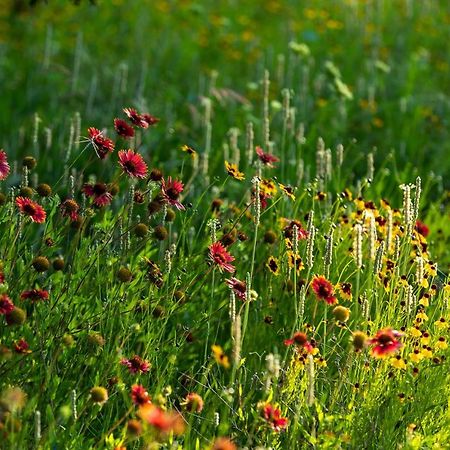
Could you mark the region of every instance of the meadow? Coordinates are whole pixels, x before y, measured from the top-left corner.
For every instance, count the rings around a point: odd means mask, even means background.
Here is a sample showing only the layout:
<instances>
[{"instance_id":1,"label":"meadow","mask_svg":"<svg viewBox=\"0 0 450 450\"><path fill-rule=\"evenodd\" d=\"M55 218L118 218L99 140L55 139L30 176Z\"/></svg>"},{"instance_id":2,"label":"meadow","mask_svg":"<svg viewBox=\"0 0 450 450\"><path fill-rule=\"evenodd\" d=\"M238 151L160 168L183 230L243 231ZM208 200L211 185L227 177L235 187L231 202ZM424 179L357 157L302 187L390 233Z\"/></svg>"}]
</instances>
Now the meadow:
<instances>
[{"instance_id":1,"label":"meadow","mask_svg":"<svg viewBox=\"0 0 450 450\"><path fill-rule=\"evenodd\" d=\"M247 1L179 0L43 1L3 0L0 9L0 449L216 450L259 449L450 449L449 271L450 267L449 49L450 7L443 1L384 0Z\"/></svg>"}]
</instances>

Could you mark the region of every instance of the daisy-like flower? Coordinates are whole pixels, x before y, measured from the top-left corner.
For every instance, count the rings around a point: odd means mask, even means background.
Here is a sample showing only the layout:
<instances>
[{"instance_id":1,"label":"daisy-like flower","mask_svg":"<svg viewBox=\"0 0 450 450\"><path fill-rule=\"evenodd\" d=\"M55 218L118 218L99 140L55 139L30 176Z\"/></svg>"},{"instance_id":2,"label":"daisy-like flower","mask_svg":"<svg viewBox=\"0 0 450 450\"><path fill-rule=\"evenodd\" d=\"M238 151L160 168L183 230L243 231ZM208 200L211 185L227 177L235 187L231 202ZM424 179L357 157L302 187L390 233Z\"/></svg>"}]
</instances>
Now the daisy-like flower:
<instances>
[{"instance_id":1,"label":"daisy-like flower","mask_svg":"<svg viewBox=\"0 0 450 450\"><path fill-rule=\"evenodd\" d=\"M280 272L280 268L279 261L276 257L272 256L270 256L267 261L266 264L266 266L273 275L278 276Z\"/></svg>"},{"instance_id":2,"label":"daisy-like flower","mask_svg":"<svg viewBox=\"0 0 450 450\"><path fill-rule=\"evenodd\" d=\"M14 305L10 298L5 294L1 294L3 295L0 295L0 315L6 315L11 313L14 309Z\"/></svg>"},{"instance_id":3,"label":"daisy-like flower","mask_svg":"<svg viewBox=\"0 0 450 450\"><path fill-rule=\"evenodd\" d=\"M164 200L169 204L176 207L179 210L184 210L185 208L178 199L184 188L183 184L181 181L173 179L169 176L166 181L163 177L161 180L161 194Z\"/></svg>"},{"instance_id":4,"label":"daisy-like flower","mask_svg":"<svg viewBox=\"0 0 450 450\"><path fill-rule=\"evenodd\" d=\"M148 122L144 119L143 115L139 114L134 108L124 108L123 110L124 112L130 120L132 124L138 127L145 129L149 126Z\"/></svg>"},{"instance_id":5,"label":"daisy-like flower","mask_svg":"<svg viewBox=\"0 0 450 450\"><path fill-rule=\"evenodd\" d=\"M353 299L352 298L352 287L351 283L347 282L342 282L337 285L337 287L338 291L342 299L349 300Z\"/></svg>"},{"instance_id":6,"label":"daisy-like flower","mask_svg":"<svg viewBox=\"0 0 450 450\"><path fill-rule=\"evenodd\" d=\"M152 126L160 122L160 119L148 113L143 113L142 116L143 120L149 125L147 126Z\"/></svg>"},{"instance_id":7,"label":"daisy-like flower","mask_svg":"<svg viewBox=\"0 0 450 450\"><path fill-rule=\"evenodd\" d=\"M284 430L288 425L288 419L281 416L281 410L270 403L266 402L260 404L259 408L261 415L266 422L271 426L273 430L278 432Z\"/></svg>"},{"instance_id":8,"label":"daisy-like flower","mask_svg":"<svg viewBox=\"0 0 450 450\"><path fill-rule=\"evenodd\" d=\"M105 206L111 203L112 199L112 194L108 190L108 186L103 183L97 183L93 184L89 183L85 183L82 188L82 192L88 197L93 197L93 202L96 206L101 207Z\"/></svg>"},{"instance_id":9,"label":"daisy-like flower","mask_svg":"<svg viewBox=\"0 0 450 450\"><path fill-rule=\"evenodd\" d=\"M36 223L44 223L46 218L46 213L42 206L28 198L24 197L16 197L16 204L22 214L29 216L31 220Z\"/></svg>"},{"instance_id":10,"label":"daisy-like flower","mask_svg":"<svg viewBox=\"0 0 450 450\"><path fill-rule=\"evenodd\" d=\"M218 266L220 271L224 270L231 273L235 272L235 267L231 264L235 259L226 249L222 243L219 241L214 243L209 246L209 256L212 262Z\"/></svg>"},{"instance_id":11,"label":"daisy-like flower","mask_svg":"<svg viewBox=\"0 0 450 450\"><path fill-rule=\"evenodd\" d=\"M229 357L225 354L221 346L217 345L212 345L212 348L213 356L216 362L220 365L227 369L230 367Z\"/></svg>"},{"instance_id":12,"label":"daisy-like flower","mask_svg":"<svg viewBox=\"0 0 450 450\"><path fill-rule=\"evenodd\" d=\"M88 128L89 139L97 155L101 159L105 159L108 154L114 151L115 146L113 141L107 137L103 136L103 132L96 128L92 127Z\"/></svg>"},{"instance_id":13,"label":"daisy-like flower","mask_svg":"<svg viewBox=\"0 0 450 450\"><path fill-rule=\"evenodd\" d=\"M326 279L325 277L321 276L315 276L312 281L311 286L316 296L319 300L323 300L327 303L331 305L336 304L337 300L334 294L334 288L331 282Z\"/></svg>"},{"instance_id":14,"label":"daisy-like flower","mask_svg":"<svg viewBox=\"0 0 450 450\"><path fill-rule=\"evenodd\" d=\"M255 150L261 162L266 166L270 168L274 168L273 163L277 162L280 160L278 158L268 153L265 153L261 147L257 146L256 146Z\"/></svg>"},{"instance_id":15,"label":"daisy-like flower","mask_svg":"<svg viewBox=\"0 0 450 450\"><path fill-rule=\"evenodd\" d=\"M303 271L304 266L303 262L298 252L296 253L295 254L292 250L287 252L288 260L288 264L290 268L295 268L297 273L299 273L302 269Z\"/></svg>"},{"instance_id":16,"label":"daisy-like flower","mask_svg":"<svg viewBox=\"0 0 450 450\"><path fill-rule=\"evenodd\" d=\"M427 225L421 221L419 220L417 220L415 226L416 231L424 237L427 237L429 233L429 229Z\"/></svg>"},{"instance_id":17,"label":"daisy-like flower","mask_svg":"<svg viewBox=\"0 0 450 450\"><path fill-rule=\"evenodd\" d=\"M179 413L172 411L165 411L151 403L139 408L138 414L140 418L150 425L155 428L156 431L165 435L172 432L173 434L178 435L182 434L185 428L185 424L183 418Z\"/></svg>"},{"instance_id":18,"label":"daisy-like flower","mask_svg":"<svg viewBox=\"0 0 450 450\"><path fill-rule=\"evenodd\" d=\"M189 155L194 159L197 157L197 153L194 148L191 147L187 145L183 145L181 148L182 151L187 153Z\"/></svg>"},{"instance_id":19,"label":"daisy-like flower","mask_svg":"<svg viewBox=\"0 0 450 450\"><path fill-rule=\"evenodd\" d=\"M29 349L29 345L26 340L22 338L14 343L14 350L16 353L23 354L27 354L31 353L31 350Z\"/></svg>"},{"instance_id":20,"label":"daisy-like flower","mask_svg":"<svg viewBox=\"0 0 450 450\"><path fill-rule=\"evenodd\" d=\"M287 195L291 200L295 201L296 198L294 194L295 189L291 186L287 185L283 185L282 183L278 183L280 188L286 196Z\"/></svg>"},{"instance_id":21,"label":"daisy-like flower","mask_svg":"<svg viewBox=\"0 0 450 450\"><path fill-rule=\"evenodd\" d=\"M78 212L80 207L76 201L72 199L67 199L61 203L59 207L62 216L65 217L70 217L71 221L76 221L78 218Z\"/></svg>"},{"instance_id":22,"label":"daisy-like flower","mask_svg":"<svg viewBox=\"0 0 450 450\"><path fill-rule=\"evenodd\" d=\"M234 277L230 278L232 279L227 279L226 282L230 289L232 289L236 296L242 300L246 300L246 293L247 287L245 282L238 279Z\"/></svg>"},{"instance_id":23,"label":"daisy-like flower","mask_svg":"<svg viewBox=\"0 0 450 450\"><path fill-rule=\"evenodd\" d=\"M301 348L303 348L309 353L313 352L314 348L314 347L308 339L306 333L302 332L297 332L293 334L292 338L284 340L284 345L288 346L293 345L295 345Z\"/></svg>"},{"instance_id":24,"label":"daisy-like flower","mask_svg":"<svg viewBox=\"0 0 450 450\"><path fill-rule=\"evenodd\" d=\"M22 292L21 296L20 296L22 300L28 299L32 301L33 302L43 301L48 300L49 296L49 292L45 290L41 289L30 289L32 290L24 291Z\"/></svg>"},{"instance_id":25,"label":"daisy-like flower","mask_svg":"<svg viewBox=\"0 0 450 450\"><path fill-rule=\"evenodd\" d=\"M286 238L292 239L294 235L294 227L297 227L297 235L299 240L307 239L308 238L308 234L307 230L304 229L301 222L297 220L293 220L283 219L283 220L285 224L287 220L287 225L285 225L283 229L283 233Z\"/></svg>"},{"instance_id":26,"label":"daisy-like flower","mask_svg":"<svg viewBox=\"0 0 450 450\"><path fill-rule=\"evenodd\" d=\"M147 362L137 355L136 355L129 359L125 358L121 359L120 364L127 367L129 369L130 373L144 373L148 372L151 366L150 363Z\"/></svg>"},{"instance_id":27,"label":"daisy-like flower","mask_svg":"<svg viewBox=\"0 0 450 450\"><path fill-rule=\"evenodd\" d=\"M213 445L210 450L237 450L236 446L229 438L225 437L220 437L215 440Z\"/></svg>"},{"instance_id":28,"label":"daisy-like flower","mask_svg":"<svg viewBox=\"0 0 450 450\"><path fill-rule=\"evenodd\" d=\"M146 177L147 173L147 165L144 160L142 156L130 149L128 150L122 150L118 152L119 164L127 175L131 177L142 178Z\"/></svg>"},{"instance_id":29,"label":"daisy-like flower","mask_svg":"<svg viewBox=\"0 0 450 450\"><path fill-rule=\"evenodd\" d=\"M239 171L237 164L233 163L229 163L228 161L225 161L225 168L227 172L227 174L233 178L234 178L241 181L245 179L245 177L244 173Z\"/></svg>"},{"instance_id":30,"label":"daisy-like flower","mask_svg":"<svg viewBox=\"0 0 450 450\"><path fill-rule=\"evenodd\" d=\"M131 396L132 400L135 405L142 406L151 403L151 399L148 392L146 390L142 385L134 384L131 389Z\"/></svg>"},{"instance_id":31,"label":"daisy-like flower","mask_svg":"<svg viewBox=\"0 0 450 450\"><path fill-rule=\"evenodd\" d=\"M402 347L402 343L397 339L403 335L401 332L400 332L391 328L385 328L378 331L375 336L367 341L368 345L372 345L371 355L377 358L381 358L392 355L395 352Z\"/></svg>"},{"instance_id":32,"label":"daisy-like flower","mask_svg":"<svg viewBox=\"0 0 450 450\"><path fill-rule=\"evenodd\" d=\"M115 118L117 119L114 119L114 127L118 135L126 139L128 139L134 137L135 133L134 128L130 125L124 120L119 118Z\"/></svg>"},{"instance_id":33,"label":"daisy-like flower","mask_svg":"<svg viewBox=\"0 0 450 450\"><path fill-rule=\"evenodd\" d=\"M199 394L195 393L188 393L181 405L185 407L187 411L192 412L200 413L203 409L204 405L204 402L202 398Z\"/></svg>"},{"instance_id":34,"label":"daisy-like flower","mask_svg":"<svg viewBox=\"0 0 450 450\"><path fill-rule=\"evenodd\" d=\"M6 152L2 149L0 151L0 180L4 180L8 176L10 172L10 168L9 164L7 160L7 156Z\"/></svg>"},{"instance_id":35,"label":"daisy-like flower","mask_svg":"<svg viewBox=\"0 0 450 450\"><path fill-rule=\"evenodd\" d=\"M268 196L271 196L277 193L277 189L276 185L274 181L270 179L261 179L260 184L260 190L265 194Z\"/></svg>"}]
</instances>

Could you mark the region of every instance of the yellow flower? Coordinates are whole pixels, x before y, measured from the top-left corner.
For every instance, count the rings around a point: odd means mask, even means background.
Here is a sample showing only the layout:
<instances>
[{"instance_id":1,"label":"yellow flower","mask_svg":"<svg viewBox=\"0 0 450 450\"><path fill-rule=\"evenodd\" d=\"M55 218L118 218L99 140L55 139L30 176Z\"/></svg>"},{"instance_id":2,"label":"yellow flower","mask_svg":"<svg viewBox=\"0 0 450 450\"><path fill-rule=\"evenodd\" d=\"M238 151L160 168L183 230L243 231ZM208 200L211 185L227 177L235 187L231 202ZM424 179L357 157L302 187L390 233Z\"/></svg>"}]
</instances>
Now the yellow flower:
<instances>
[{"instance_id":1,"label":"yellow flower","mask_svg":"<svg viewBox=\"0 0 450 450\"><path fill-rule=\"evenodd\" d=\"M392 357L390 361L392 366L397 369L406 369L406 363L403 358L402 358L399 356L393 358Z\"/></svg>"},{"instance_id":2,"label":"yellow flower","mask_svg":"<svg viewBox=\"0 0 450 450\"><path fill-rule=\"evenodd\" d=\"M244 173L239 171L237 164L231 163L227 161L225 161L225 168L229 176L230 176L240 181L245 179L245 177Z\"/></svg>"},{"instance_id":3,"label":"yellow flower","mask_svg":"<svg viewBox=\"0 0 450 450\"><path fill-rule=\"evenodd\" d=\"M424 358L429 358L429 359L433 357L433 354L431 350L427 347L421 349L421 354L422 354Z\"/></svg>"},{"instance_id":4,"label":"yellow flower","mask_svg":"<svg viewBox=\"0 0 450 450\"><path fill-rule=\"evenodd\" d=\"M183 145L181 148L182 151L187 153L188 154L194 159L197 157L197 152L191 147L187 145Z\"/></svg>"},{"instance_id":5,"label":"yellow flower","mask_svg":"<svg viewBox=\"0 0 450 450\"><path fill-rule=\"evenodd\" d=\"M413 337L417 338L422 336L422 332L418 328L414 327L411 327L409 330L409 334Z\"/></svg>"},{"instance_id":6,"label":"yellow flower","mask_svg":"<svg viewBox=\"0 0 450 450\"><path fill-rule=\"evenodd\" d=\"M288 251L287 253L288 259L288 264L290 268L296 268L297 273L299 273L304 267L302 260L299 254L292 251Z\"/></svg>"},{"instance_id":7,"label":"yellow flower","mask_svg":"<svg viewBox=\"0 0 450 450\"><path fill-rule=\"evenodd\" d=\"M448 348L448 345L446 341L445 337L439 337L438 341L436 343L436 348L442 350L444 350Z\"/></svg>"},{"instance_id":8,"label":"yellow flower","mask_svg":"<svg viewBox=\"0 0 450 450\"><path fill-rule=\"evenodd\" d=\"M270 196L274 195L277 191L277 189L274 181L269 179L261 179L260 184L260 188L261 192L269 196Z\"/></svg>"},{"instance_id":9,"label":"yellow flower","mask_svg":"<svg viewBox=\"0 0 450 450\"><path fill-rule=\"evenodd\" d=\"M416 350L415 348L414 352L413 352L409 354L409 358L412 362L416 364L420 362L424 357L417 348Z\"/></svg>"},{"instance_id":10,"label":"yellow flower","mask_svg":"<svg viewBox=\"0 0 450 450\"><path fill-rule=\"evenodd\" d=\"M295 201L296 198L294 194L294 188L290 186L286 186L281 183L278 183L280 187L280 188L291 200Z\"/></svg>"},{"instance_id":11,"label":"yellow flower","mask_svg":"<svg viewBox=\"0 0 450 450\"><path fill-rule=\"evenodd\" d=\"M448 323L444 317L442 317L433 323L438 329L447 329L449 325L448 324Z\"/></svg>"},{"instance_id":12,"label":"yellow flower","mask_svg":"<svg viewBox=\"0 0 450 450\"><path fill-rule=\"evenodd\" d=\"M227 369L230 367L230 363L228 357L224 352L221 346L217 345L212 345L212 349L213 355L217 363Z\"/></svg>"},{"instance_id":13,"label":"yellow flower","mask_svg":"<svg viewBox=\"0 0 450 450\"><path fill-rule=\"evenodd\" d=\"M347 282L340 282L342 283L338 283L337 288L338 292L342 299L347 300L352 300L352 287L351 283Z\"/></svg>"},{"instance_id":14,"label":"yellow flower","mask_svg":"<svg viewBox=\"0 0 450 450\"><path fill-rule=\"evenodd\" d=\"M278 276L280 272L279 262L277 258L273 256L270 256L267 261L266 264L266 266L273 275Z\"/></svg>"}]
</instances>

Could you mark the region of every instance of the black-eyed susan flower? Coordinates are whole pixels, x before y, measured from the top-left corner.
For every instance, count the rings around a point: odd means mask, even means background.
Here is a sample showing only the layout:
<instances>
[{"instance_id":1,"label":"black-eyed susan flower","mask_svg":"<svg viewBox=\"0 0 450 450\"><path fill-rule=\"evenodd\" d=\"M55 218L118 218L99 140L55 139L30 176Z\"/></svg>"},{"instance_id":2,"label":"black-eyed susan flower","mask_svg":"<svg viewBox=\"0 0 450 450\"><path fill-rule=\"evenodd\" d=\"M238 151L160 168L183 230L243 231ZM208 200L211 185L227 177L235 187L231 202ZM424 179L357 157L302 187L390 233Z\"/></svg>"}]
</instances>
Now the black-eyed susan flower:
<instances>
[{"instance_id":1,"label":"black-eyed susan flower","mask_svg":"<svg viewBox=\"0 0 450 450\"><path fill-rule=\"evenodd\" d=\"M197 157L197 153L195 149L190 146L186 145L183 145L181 148L181 150L189 155L193 159L195 159Z\"/></svg>"},{"instance_id":2,"label":"black-eyed susan flower","mask_svg":"<svg viewBox=\"0 0 450 450\"><path fill-rule=\"evenodd\" d=\"M229 357L225 354L221 346L217 345L212 345L212 348L213 356L216 362L220 365L227 369L230 367Z\"/></svg>"},{"instance_id":3,"label":"black-eyed susan flower","mask_svg":"<svg viewBox=\"0 0 450 450\"><path fill-rule=\"evenodd\" d=\"M342 283L338 283L336 287L339 294L342 299L347 300L352 300L352 284L348 282L340 282Z\"/></svg>"},{"instance_id":4,"label":"black-eyed susan flower","mask_svg":"<svg viewBox=\"0 0 450 450\"><path fill-rule=\"evenodd\" d=\"M266 264L266 266L273 275L278 276L280 272L280 266L278 258L274 257L275 256L270 256L267 261Z\"/></svg>"},{"instance_id":5,"label":"black-eyed susan flower","mask_svg":"<svg viewBox=\"0 0 450 450\"><path fill-rule=\"evenodd\" d=\"M245 175L244 173L239 171L237 164L233 163L229 163L228 161L225 161L225 168L227 172L227 174L233 178L238 180L241 181L245 179Z\"/></svg>"},{"instance_id":6,"label":"black-eyed susan flower","mask_svg":"<svg viewBox=\"0 0 450 450\"><path fill-rule=\"evenodd\" d=\"M282 183L278 183L280 188L282 192L292 200L295 201L296 198L294 194L295 190L294 188L288 185L283 185Z\"/></svg>"},{"instance_id":7,"label":"black-eyed susan flower","mask_svg":"<svg viewBox=\"0 0 450 450\"><path fill-rule=\"evenodd\" d=\"M298 274L304 267L303 261L298 252L296 254L292 251L288 251L287 254L288 261L288 265L291 269L295 269Z\"/></svg>"}]
</instances>

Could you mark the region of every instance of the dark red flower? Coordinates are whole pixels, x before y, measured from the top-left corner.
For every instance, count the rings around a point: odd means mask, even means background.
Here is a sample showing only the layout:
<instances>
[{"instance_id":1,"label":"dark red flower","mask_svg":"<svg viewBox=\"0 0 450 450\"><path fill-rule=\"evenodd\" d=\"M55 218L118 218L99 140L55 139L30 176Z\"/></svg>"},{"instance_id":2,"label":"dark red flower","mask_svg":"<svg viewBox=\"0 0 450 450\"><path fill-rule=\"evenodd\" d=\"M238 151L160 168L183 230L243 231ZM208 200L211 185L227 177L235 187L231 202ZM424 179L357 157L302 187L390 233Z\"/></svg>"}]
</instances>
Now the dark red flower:
<instances>
[{"instance_id":1,"label":"dark red flower","mask_svg":"<svg viewBox=\"0 0 450 450\"><path fill-rule=\"evenodd\" d=\"M76 201L72 199L66 199L65 201L61 203L59 207L60 209L61 215L64 217L70 217L71 221L76 221L78 218L78 212L80 207Z\"/></svg>"},{"instance_id":2,"label":"dark red flower","mask_svg":"<svg viewBox=\"0 0 450 450\"><path fill-rule=\"evenodd\" d=\"M0 150L0 180L4 180L8 176L10 171L10 167L7 160L7 155L5 151L4 150Z\"/></svg>"},{"instance_id":3,"label":"dark red flower","mask_svg":"<svg viewBox=\"0 0 450 450\"><path fill-rule=\"evenodd\" d=\"M151 399L148 393L144 387L142 385L134 384L131 389L131 397L134 404L137 405L141 406L146 404L151 403Z\"/></svg>"},{"instance_id":4,"label":"dark red flower","mask_svg":"<svg viewBox=\"0 0 450 450\"><path fill-rule=\"evenodd\" d=\"M14 305L10 298L5 294L1 294L0 297L0 315L6 315L10 313L14 310Z\"/></svg>"},{"instance_id":5,"label":"dark red flower","mask_svg":"<svg viewBox=\"0 0 450 450\"><path fill-rule=\"evenodd\" d=\"M416 231L422 235L423 237L427 237L429 233L429 229L427 225L421 221L417 219L415 227Z\"/></svg>"},{"instance_id":6,"label":"dark red flower","mask_svg":"<svg viewBox=\"0 0 450 450\"><path fill-rule=\"evenodd\" d=\"M209 246L209 256L213 263L217 265L220 271L224 270L233 273L235 270L234 265L230 264L235 258L229 253L228 253L226 249L220 241L214 243Z\"/></svg>"},{"instance_id":7,"label":"dark red flower","mask_svg":"<svg viewBox=\"0 0 450 450\"><path fill-rule=\"evenodd\" d=\"M93 184L89 183L85 183L82 188L84 194L89 197L93 197L93 202L96 206L101 207L105 206L111 203L112 199L112 195L108 190L108 186L103 183L97 183Z\"/></svg>"},{"instance_id":8,"label":"dark red flower","mask_svg":"<svg viewBox=\"0 0 450 450\"><path fill-rule=\"evenodd\" d=\"M288 224L284 227L283 232L284 236L287 238L292 239L294 235L294 227L297 227L297 232L298 238L299 240L306 239L307 239L308 235L308 231L304 229L301 222L297 220L290 220Z\"/></svg>"},{"instance_id":9,"label":"dark red flower","mask_svg":"<svg viewBox=\"0 0 450 450\"><path fill-rule=\"evenodd\" d=\"M327 303L331 305L337 303L337 299L334 295L334 288L331 282L326 279L325 277L321 276L315 276L312 281L311 285L313 290L315 294L318 299L323 300Z\"/></svg>"},{"instance_id":10,"label":"dark red flower","mask_svg":"<svg viewBox=\"0 0 450 450\"><path fill-rule=\"evenodd\" d=\"M49 296L49 292L45 290L39 289L33 289L26 291L22 292L21 296L21 299L29 299L33 302L39 301L43 301L48 300Z\"/></svg>"},{"instance_id":11,"label":"dark red flower","mask_svg":"<svg viewBox=\"0 0 450 450\"><path fill-rule=\"evenodd\" d=\"M14 343L14 351L17 353L22 354L26 354L31 353L31 350L29 349L29 345L26 341L26 340L22 338Z\"/></svg>"},{"instance_id":12,"label":"dark red flower","mask_svg":"<svg viewBox=\"0 0 450 450\"><path fill-rule=\"evenodd\" d=\"M123 150L119 151L118 155L119 159L119 164L122 168L125 173L130 177L143 178L147 175L147 165L144 160L142 156L130 149L128 150Z\"/></svg>"},{"instance_id":13,"label":"dark red flower","mask_svg":"<svg viewBox=\"0 0 450 450\"><path fill-rule=\"evenodd\" d=\"M144 113L143 115L142 113L142 118L147 122L148 126L150 126L154 125L160 121L160 119L150 114L146 113Z\"/></svg>"},{"instance_id":14,"label":"dark red flower","mask_svg":"<svg viewBox=\"0 0 450 450\"><path fill-rule=\"evenodd\" d=\"M288 419L281 416L281 410L269 403L264 403L261 407L261 414L264 419L268 422L275 431L281 431L287 427L288 423Z\"/></svg>"},{"instance_id":15,"label":"dark red flower","mask_svg":"<svg viewBox=\"0 0 450 450\"><path fill-rule=\"evenodd\" d=\"M368 345L372 345L373 347L371 350L371 355L377 358L382 358L396 352L400 348L402 347L402 343L397 339L402 336L402 333L398 331L391 328L385 328L377 332L375 336L367 341Z\"/></svg>"},{"instance_id":16,"label":"dark red flower","mask_svg":"<svg viewBox=\"0 0 450 450\"><path fill-rule=\"evenodd\" d=\"M119 118L115 118L117 119L114 119L114 127L119 136L120 136L126 139L132 138L135 135L134 128L130 125L124 120Z\"/></svg>"},{"instance_id":17,"label":"dark red flower","mask_svg":"<svg viewBox=\"0 0 450 450\"><path fill-rule=\"evenodd\" d=\"M307 352L311 353L314 349L314 347L308 339L306 333L301 332L297 332L293 334L292 338L284 340L284 345L288 346L291 345L295 344L296 346L304 348Z\"/></svg>"},{"instance_id":18,"label":"dark red flower","mask_svg":"<svg viewBox=\"0 0 450 450\"><path fill-rule=\"evenodd\" d=\"M95 150L97 155L101 159L105 159L108 154L114 151L114 142L110 139L104 136L102 132L96 128L92 127L88 128L89 139Z\"/></svg>"},{"instance_id":19,"label":"dark red flower","mask_svg":"<svg viewBox=\"0 0 450 450\"><path fill-rule=\"evenodd\" d=\"M161 180L161 193L163 198L166 202L180 210L184 210L185 208L178 200L179 196L183 191L184 187L182 182L178 180L172 180L172 177L169 176L166 181L163 177Z\"/></svg>"},{"instance_id":20,"label":"dark red flower","mask_svg":"<svg viewBox=\"0 0 450 450\"><path fill-rule=\"evenodd\" d=\"M246 295L247 287L245 282L238 279L234 277L230 279L225 280L227 284L233 291L236 295L236 296L242 300L246 300Z\"/></svg>"},{"instance_id":21,"label":"dark red flower","mask_svg":"<svg viewBox=\"0 0 450 450\"><path fill-rule=\"evenodd\" d=\"M5 280L5 277L3 272L0 272L0 284L3 284Z\"/></svg>"},{"instance_id":22,"label":"dark red flower","mask_svg":"<svg viewBox=\"0 0 450 450\"><path fill-rule=\"evenodd\" d=\"M273 163L277 162L280 160L278 158L270 154L263 151L261 147L257 146L255 150L261 162L268 167L272 168L273 167Z\"/></svg>"},{"instance_id":23,"label":"dark red flower","mask_svg":"<svg viewBox=\"0 0 450 450\"><path fill-rule=\"evenodd\" d=\"M37 223L41 223L45 222L46 217L46 213L42 206L28 198L24 197L16 197L16 204L22 214L28 215L33 222Z\"/></svg>"},{"instance_id":24,"label":"dark red flower","mask_svg":"<svg viewBox=\"0 0 450 450\"><path fill-rule=\"evenodd\" d=\"M150 363L147 362L137 355L136 355L131 358L131 359L124 358L119 362L123 365L127 367L131 373L144 373L148 372L151 366Z\"/></svg>"},{"instance_id":25,"label":"dark red flower","mask_svg":"<svg viewBox=\"0 0 450 450\"><path fill-rule=\"evenodd\" d=\"M145 129L148 128L149 124L143 115L139 114L135 109L131 108L124 108L123 110L129 119L130 119L131 123L138 127Z\"/></svg>"}]
</instances>

